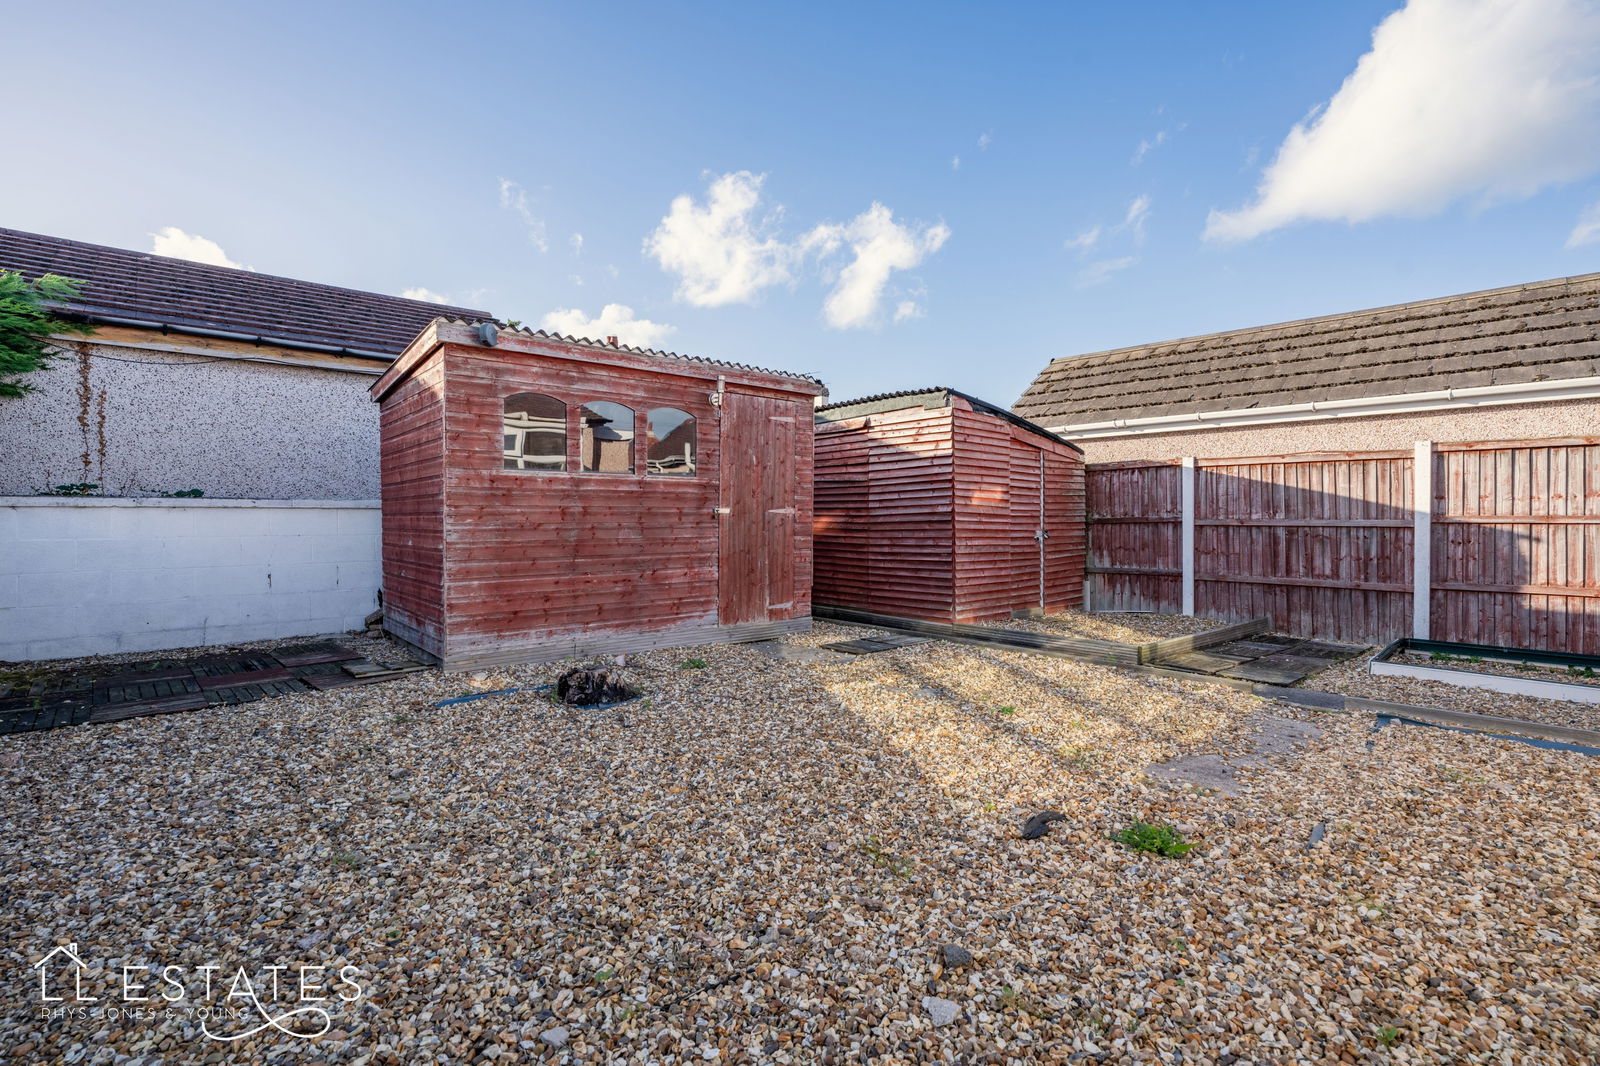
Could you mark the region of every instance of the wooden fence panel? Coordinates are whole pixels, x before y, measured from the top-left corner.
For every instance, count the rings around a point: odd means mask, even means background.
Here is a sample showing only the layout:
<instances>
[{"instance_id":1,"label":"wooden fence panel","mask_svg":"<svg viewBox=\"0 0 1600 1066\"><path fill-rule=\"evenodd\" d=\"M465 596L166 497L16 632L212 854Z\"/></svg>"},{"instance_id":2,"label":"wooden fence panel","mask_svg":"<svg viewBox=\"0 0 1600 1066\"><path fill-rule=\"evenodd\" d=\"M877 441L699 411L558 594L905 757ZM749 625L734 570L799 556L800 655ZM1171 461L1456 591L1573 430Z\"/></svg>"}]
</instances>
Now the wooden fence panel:
<instances>
[{"instance_id":1,"label":"wooden fence panel","mask_svg":"<svg viewBox=\"0 0 1600 1066\"><path fill-rule=\"evenodd\" d=\"M1196 467L1194 571L1197 615L1231 622L1268 614L1277 629L1303 636L1381 643L1412 634L1414 508L1412 451L1309 454L1198 461ZM1432 500L1421 502L1429 529L1429 636L1439 639L1600 655L1600 437L1556 440L1438 444L1432 450ZM1094 610L1180 610L1182 571L1180 466L1152 463L1110 463L1089 466L1090 577Z\"/></svg>"},{"instance_id":2,"label":"wooden fence panel","mask_svg":"<svg viewBox=\"0 0 1600 1066\"><path fill-rule=\"evenodd\" d=\"M1087 470L1087 502L1090 539L1086 577L1088 603L1095 611L1140 611L1175 613L1181 609L1182 590L1180 468L1174 463L1092 463Z\"/></svg>"},{"instance_id":3,"label":"wooden fence panel","mask_svg":"<svg viewBox=\"0 0 1600 1066\"><path fill-rule=\"evenodd\" d=\"M1283 631L1332 639L1376 641L1388 633L1404 633L1410 626L1412 529L1410 457L1397 455L1286 456L1197 464L1195 539L1196 614L1236 622L1268 614Z\"/></svg>"},{"instance_id":4,"label":"wooden fence panel","mask_svg":"<svg viewBox=\"0 0 1600 1066\"><path fill-rule=\"evenodd\" d=\"M1434 487L1431 615L1432 635L1437 639L1600 654L1600 439L1437 445L1434 456Z\"/></svg>"}]
</instances>

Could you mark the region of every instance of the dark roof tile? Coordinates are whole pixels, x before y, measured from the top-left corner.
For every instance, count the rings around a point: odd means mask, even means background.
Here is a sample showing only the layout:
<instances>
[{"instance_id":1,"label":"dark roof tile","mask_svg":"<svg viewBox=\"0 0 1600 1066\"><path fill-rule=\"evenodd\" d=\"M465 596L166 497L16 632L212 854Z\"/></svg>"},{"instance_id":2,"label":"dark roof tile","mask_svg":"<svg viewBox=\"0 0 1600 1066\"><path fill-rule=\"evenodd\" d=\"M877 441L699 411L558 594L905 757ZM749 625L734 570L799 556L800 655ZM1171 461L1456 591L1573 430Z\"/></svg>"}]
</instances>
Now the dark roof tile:
<instances>
[{"instance_id":1,"label":"dark roof tile","mask_svg":"<svg viewBox=\"0 0 1600 1066\"><path fill-rule=\"evenodd\" d=\"M488 318L487 312L426 302L0 228L0 269L16 270L31 278L49 272L85 282L81 296L69 309L93 318L115 318L234 333L297 344L332 347L392 359L430 322L437 317Z\"/></svg>"}]
</instances>

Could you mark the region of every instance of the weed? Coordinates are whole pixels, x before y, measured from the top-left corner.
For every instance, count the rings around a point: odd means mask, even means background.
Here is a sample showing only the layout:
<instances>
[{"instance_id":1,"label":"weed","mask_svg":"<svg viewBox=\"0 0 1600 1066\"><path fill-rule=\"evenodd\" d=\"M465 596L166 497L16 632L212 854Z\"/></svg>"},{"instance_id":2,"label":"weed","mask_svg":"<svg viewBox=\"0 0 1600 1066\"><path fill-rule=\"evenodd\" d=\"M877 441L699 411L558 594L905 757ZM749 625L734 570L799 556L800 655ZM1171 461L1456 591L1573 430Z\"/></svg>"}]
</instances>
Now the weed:
<instances>
[{"instance_id":1,"label":"weed","mask_svg":"<svg viewBox=\"0 0 1600 1066\"><path fill-rule=\"evenodd\" d=\"M98 494L100 486L94 483L76 483L59 485L38 493L38 495L51 496L86 496Z\"/></svg>"},{"instance_id":2,"label":"weed","mask_svg":"<svg viewBox=\"0 0 1600 1066\"><path fill-rule=\"evenodd\" d=\"M997 708L997 712L1002 715L1014 715L1017 709L1013 706L1002 706Z\"/></svg>"},{"instance_id":3,"label":"weed","mask_svg":"<svg viewBox=\"0 0 1600 1066\"><path fill-rule=\"evenodd\" d=\"M1181 937L1173 937L1169 942L1169 946L1175 951L1179 953L1185 953L1189 950L1186 940Z\"/></svg>"},{"instance_id":4,"label":"weed","mask_svg":"<svg viewBox=\"0 0 1600 1066\"><path fill-rule=\"evenodd\" d=\"M1385 1047L1391 1047L1399 1041L1400 1037L1400 1033L1399 1029L1393 1026L1385 1026L1378 1029L1375 1035L1379 1043Z\"/></svg>"},{"instance_id":5,"label":"weed","mask_svg":"<svg viewBox=\"0 0 1600 1066\"><path fill-rule=\"evenodd\" d=\"M334 853L331 858L332 865L341 869L355 869L364 864L364 857L359 852L351 851L340 851Z\"/></svg>"},{"instance_id":6,"label":"weed","mask_svg":"<svg viewBox=\"0 0 1600 1066\"><path fill-rule=\"evenodd\" d=\"M597 984L601 984L612 979L615 975L615 968L611 966L606 966L595 973L592 980Z\"/></svg>"},{"instance_id":7,"label":"weed","mask_svg":"<svg viewBox=\"0 0 1600 1066\"><path fill-rule=\"evenodd\" d=\"M1195 846L1184 841L1181 833L1171 825L1157 825L1135 820L1126 828L1109 837L1115 841L1135 850L1173 858L1182 857Z\"/></svg>"},{"instance_id":8,"label":"weed","mask_svg":"<svg viewBox=\"0 0 1600 1066\"><path fill-rule=\"evenodd\" d=\"M401 714L391 716L389 720L391 724L400 725L412 724L419 720L416 716Z\"/></svg>"},{"instance_id":9,"label":"weed","mask_svg":"<svg viewBox=\"0 0 1600 1066\"><path fill-rule=\"evenodd\" d=\"M1483 783L1487 779L1448 767L1440 771L1442 777L1446 780L1457 783Z\"/></svg>"},{"instance_id":10,"label":"weed","mask_svg":"<svg viewBox=\"0 0 1600 1066\"><path fill-rule=\"evenodd\" d=\"M690 670L706 669L708 664L705 660L698 658L690 658L683 661L681 665L681 669Z\"/></svg>"},{"instance_id":11,"label":"weed","mask_svg":"<svg viewBox=\"0 0 1600 1066\"><path fill-rule=\"evenodd\" d=\"M861 853L868 857L874 866L887 870L896 877L906 879L910 877L914 866L913 860L883 849L877 837L869 837L858 847Z\"/></svg>"},{"instance_id":12,"label":"weed","mask_svg":"<svg viewBox=\"0 0 1600 1066\"><path fill-rule=\"evenodd\" d=\"M1576 666L1568 666L1567 671L1570 676L1581 677L1585 679L1592 680L1596 678L1596 674L1593 667L1586 667L1580 668Z\"/></svg>"},{"instance_id":13,"label":"weed","mask_svg":"<svg viewBox=\"0 0 1600 1066\"><path fill-rule=\"evenodd\" d=\"M997 804L993 801L987 801L983 803L982 808L985 813L993 813L998 809Z\"/></svg>"}]
</instances>

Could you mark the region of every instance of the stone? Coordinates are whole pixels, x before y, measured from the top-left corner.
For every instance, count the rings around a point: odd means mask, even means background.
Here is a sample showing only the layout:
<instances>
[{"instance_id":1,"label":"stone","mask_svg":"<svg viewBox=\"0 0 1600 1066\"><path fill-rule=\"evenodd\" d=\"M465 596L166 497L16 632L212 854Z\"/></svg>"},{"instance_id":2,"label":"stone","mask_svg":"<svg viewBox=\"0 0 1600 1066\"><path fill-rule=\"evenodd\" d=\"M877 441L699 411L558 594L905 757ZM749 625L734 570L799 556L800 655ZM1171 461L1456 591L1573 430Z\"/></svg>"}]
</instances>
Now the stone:
<instances>
[{"instance_id":1,"label":"stone","mask_svg":"<svg viewBox=\"0 0 1600 1066\"><path fill-rule=\"evenodd\" d=\"M412 772L409 768L400 767L391 770L388 776L391 780L398 781L411 776Z\"/></svg>"},{"instance_id":2,"label":"stone","mask_svg":"<svg viewBox=\"0 0 1600 1066\"><path fill-rule=\"evenodd\" d=\"M957 968L972 965L974 958L970 951L958 945L946 944L940 947L944 964L948 967Z\"/></svg>"},{"instance_id":3,"label":"stone","mask_svg":"<svg viewBox=\"0 0 1600 1066\"><path fill-rule=\"evenodd\" d=\"M1065 821L1065 815L1057 811L1044 811L1035 814L1028 819L1021 832L1021 839L1028 840L1036 839L1047 834L1050 822Z\"/></svg>"},{"instance_id":4,"label":"stone","mask_svg":"<svg viewBox=\"0 0 1600 1066\"><path fill-rule=\"evenodd\" d=\"M933 996L924 996L921 1003L933 1025L939 1028L954 1021L961 1011L958 1004L950 1000Z\"/></svg>"},{"instance_id":5,"label":"stone","mask_svg":"<svg viewBox=\"0 0 1600 1066\"><path fill-rule=\"evenodd\" d=\"M559 1026L542 1031L539 1036L540 1041L551 1047L559 1048L567 1044L569 1036L568 1028Z\"/></svg>"}]
</instances>

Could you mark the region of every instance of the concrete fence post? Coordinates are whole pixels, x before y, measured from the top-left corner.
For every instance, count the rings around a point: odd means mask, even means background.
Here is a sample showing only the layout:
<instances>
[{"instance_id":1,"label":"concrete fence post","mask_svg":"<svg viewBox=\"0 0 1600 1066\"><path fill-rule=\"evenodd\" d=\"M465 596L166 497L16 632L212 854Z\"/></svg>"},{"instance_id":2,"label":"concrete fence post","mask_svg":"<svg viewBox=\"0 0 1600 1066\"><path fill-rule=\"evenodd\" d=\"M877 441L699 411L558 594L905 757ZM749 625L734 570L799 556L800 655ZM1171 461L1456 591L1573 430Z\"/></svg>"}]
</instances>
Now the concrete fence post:
<instances>
[{"instance_id":1,"label":"concrete fence post","mask_svg":"<svg viewBox=\"0 0 1600 1066\"><path fill-rule=\"evenodd\" d=\"M1180 545L1182 576L1182 615L1193 616L1196 608L1195 579L1196 459L1192 455L1181 459L1181 538Z\"/></svg>"},{"instance_id":2,"label":"concrete fence post","mask_svg":"<svg viewBox=\"0 0 1600 1066\"><path fill-rule=\"evenodd\" d=\"M1431 597L1432 575L1431 556L1434 495L1433 490L1433 452L1432 441L1415 441L1412 470L1413 490L1412 510L1413 524L1413 584L1412 638L1429 639L1431 627Z\"/></svg>"}]
</instances>

